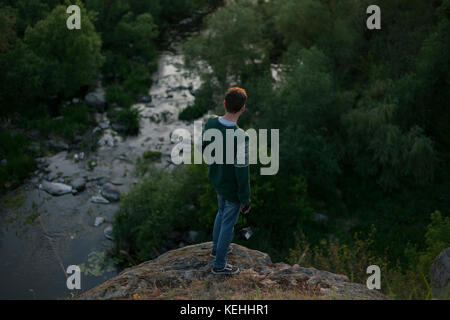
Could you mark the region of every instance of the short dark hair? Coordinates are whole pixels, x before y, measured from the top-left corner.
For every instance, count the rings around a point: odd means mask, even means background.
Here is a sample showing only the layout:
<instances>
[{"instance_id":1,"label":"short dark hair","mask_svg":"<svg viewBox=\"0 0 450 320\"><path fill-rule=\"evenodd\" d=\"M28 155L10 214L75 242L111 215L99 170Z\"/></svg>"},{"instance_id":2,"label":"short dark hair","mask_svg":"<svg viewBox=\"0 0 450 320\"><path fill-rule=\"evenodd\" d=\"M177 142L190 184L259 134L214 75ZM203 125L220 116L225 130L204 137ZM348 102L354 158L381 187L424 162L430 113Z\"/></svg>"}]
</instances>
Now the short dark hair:
<instances>
[{"instance_id":1,"label":"short dark hair","mask_svg":"<svg viewBox=\"0 0 450 320\"><path fill-rule=\"evenodd\" d=\"M241 88L237 87L233 87L229 89L228 89L225 95L225 107L228 112L232 113L236 113L241 110L241 109L245 104L247 99L247 95L245 90Z\"/></svg>"}]
</instances>

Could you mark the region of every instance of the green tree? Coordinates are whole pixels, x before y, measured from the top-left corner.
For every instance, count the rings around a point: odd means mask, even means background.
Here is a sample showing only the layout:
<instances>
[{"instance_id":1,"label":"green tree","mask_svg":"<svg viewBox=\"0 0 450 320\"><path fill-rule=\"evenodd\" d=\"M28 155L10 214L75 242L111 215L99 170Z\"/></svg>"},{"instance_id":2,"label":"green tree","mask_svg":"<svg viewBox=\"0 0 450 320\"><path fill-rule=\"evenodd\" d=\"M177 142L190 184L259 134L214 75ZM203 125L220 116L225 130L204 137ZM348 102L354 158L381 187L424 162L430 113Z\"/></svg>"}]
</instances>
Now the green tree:
<instances>
[{"instance_id":1,"label":"green tree","mask_svg":"<svg viewBox=\"0 0 450 320\"><path fill-rule=\"evenodd\" d=\"M155 57L156 53L156 47L154 43L155 38L158 36L158 31L151 15L147 13L142 14L135 17L133 13L129 12L123 16L115 28L112 34L109 45L118 51L130 58L133 56L141 56L149 60Z\"/></svg>"},{"instance_id":2,"label":"green tree","mask_svg":"<svg viewBox=\"0 0 450 320\"><path fill-rule=\"evenodd\" d=\"M398 106L397 100L390 93L394 84L391 80L385 82L374 82L371 87L364 92L363 98L359 100L357 107L342 117L343 123L347 131L347 156L349 160L355 167L355 171L364 178L375 177L380 185L387 190L397 188L405 183L414 184L421 184L431 182L433 178L436 158L433 140L425 135L421 127L413 126L403 131L396 121Z\"/></svg>"},{"instance_id":3,"label":"green tree","mask_svg":"<svg viewBox=\"0 0 450 320\"><path fill-rule=\"evenodd\" d=\"M27 28L24 38L24 42L28 47L38 58L42 60L42 64L38 72L42 80L42 86L41 91L47 96L69 97L73 95L83 86L90 85L94 83L104 59L101 53L101 41L100 37L96 32L94 26L91 22L89 14L84 8L81 2L76 2L81 8L82 24L80 30L69 30L66 26L66 21L68 17L65 6L57 6L45 19L40 21L33 27Z\"/></svg>"},{"instance_id":4,"label":"green tree","mask_svg":"<svg viewBox=\"0 0 450 320\"><path fill-rule=\"evenodd\" d=\"M324 34L328 34L332 28L332 23L331 14L324 1L306 0L301 1L291 0L279 2L278 10L274 18L275 26L283 36L285 43L289 44L293 42L298 42L303 46L307 48L317 43L317 42Z\"/></svg>"},{"instance_id":5,"label":"green tree","mask_svg":"<svg viewBox=\"0 0 450 320\"><path fill-rule=\"evenodd\" d=\"M413 99L407 100L413 112L408 112L405 107L402 114L410 120L420 124L436 141L439 149L446 152L450 149L450 141L448 138L450 135L450 109L447 107L450 100L450 93L448 89L450 82L450 58L448 54L450 47L450 7L450 1L444 0L438 10L438 22L424 41L417 57L416 63L415 86L409 89L414 91Z\"/></svg>"},{"instance_id":6,"label":"green tree","mask_svg":"<svg viewBox=\"0 0 450 320\"><path fill-rule=\"evenodd\" d=\"M9 6L17 10L17 22L15 27L17 32L20 37L23 37L25 31L28 26L34 26L36 22L45 18L48 14L56 5L60 4L64 1L56 0L4 0L2 4Z\"/></svg>"},{"instance_id":7,"label":"green tree","mask_svg":"<svg viewBox=\"0 0 450 320\"><path fill-rule=\"evenodd\" d=\"M197 63L199 57L211 67L213 79L217 81L223 90L230 83L244 81L248 75L256 70L262 70L267 67L268 57L266 53L269 43L264 37L262 16L256 11L251 1L237 1L220 8L211 15L207 17L205 31L186 42L185 49L187 56L187 61L192 66L196 66L198 70L205 71L204 65Z\"/></svg>"},{"instance_id":8,"label":"green tree","mask_svg":"<svg viewBox=\"0 0 450 320\"><path fill-rule=\"evenodd\" d=\"M0 54L9 51L13 47L15 42L17 38L16 32L14 28L14 25L16 21L16 13L13 9L9 7L0 8Z\"/></svg>"}]
</instances>

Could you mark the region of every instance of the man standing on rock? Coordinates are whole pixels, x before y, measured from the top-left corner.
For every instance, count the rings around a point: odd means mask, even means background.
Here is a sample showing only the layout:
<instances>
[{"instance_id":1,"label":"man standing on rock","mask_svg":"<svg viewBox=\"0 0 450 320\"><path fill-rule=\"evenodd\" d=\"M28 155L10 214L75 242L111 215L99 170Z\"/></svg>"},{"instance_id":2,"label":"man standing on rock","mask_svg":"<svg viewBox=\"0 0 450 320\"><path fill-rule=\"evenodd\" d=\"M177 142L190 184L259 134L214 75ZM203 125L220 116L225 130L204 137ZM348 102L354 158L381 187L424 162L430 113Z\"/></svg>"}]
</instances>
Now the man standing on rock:
<instances>
[{"instance_id":1,"label":"man standing on rock","mask_svg":"<svg viewBox=\"0 0 450 320\"><path fill-rule=\"evenodd\" d=\"M215 220L213 232L213 243L211 256L215 258L211 272L214 274L236 274L240 271L239 267L227 264L225 257L231 250L230 244L234 235L234 228L240 213L248 214L250 210L249 160L248 162L249 142L248 136L236 124L238 119L245 110L245 105L247 98L246 90L234 86L227 91L223 102L225 110L225 114L221 117L215 116L211 117L207 122L203 131L203 138L207 129L214 129L218 130L222 133L223 149L223 161L217 161L208 165L208 176L213 186L217 193L218 203L218 211ZM244 161L238 161L239 157L239 141L245 141L245 155ZM233 152L232 163L225 161L231 157L226 153L230 153L230 145ZM206 141L203 139L202 147L203 151L212 141ZM238 135L242 135L245 139L239 140Z\"/></svg>"}]
</instances>

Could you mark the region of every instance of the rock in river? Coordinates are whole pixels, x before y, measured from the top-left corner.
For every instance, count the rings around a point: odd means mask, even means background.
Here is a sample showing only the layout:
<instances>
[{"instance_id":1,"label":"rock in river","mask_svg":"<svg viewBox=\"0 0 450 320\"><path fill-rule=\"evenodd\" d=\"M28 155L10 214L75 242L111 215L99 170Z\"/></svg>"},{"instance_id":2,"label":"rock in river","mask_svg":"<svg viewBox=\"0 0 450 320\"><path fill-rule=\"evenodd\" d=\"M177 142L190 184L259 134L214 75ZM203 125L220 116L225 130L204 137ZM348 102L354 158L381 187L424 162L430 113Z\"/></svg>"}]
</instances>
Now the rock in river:
<instances>
[{"instance_id":1,"label":"rock in river","mask_svg":"<svg viewBox=\"0 0 450 320\"><path fill-rule=\"evenodd\" d=\"M40 186L38 187L43 190L52 195L57 196L67 194L72 192L72 187L68 185L61 183L57 183L49 182L44 180Z\"/></svg>"},{"instance_id":2,"label":"rock in river","mask_svg":"<svg viewBox=\"0 0 450 320\"><path fill-rule=\"evenodd\" d=\"M117 187L110 183L107 183L103 185L101 193L102 195L103 196L110 201L119 201L121 192L120 191Z\"/></svg>"},{"instance_id":3,"label":"rock in river","mask_svg":"<svg viewBox=\"0 0 450 320\"><path fill-rule=\"evenodd\" d=\"M103 223L105 220L103 217L96 217L95 219L94 226L96 227Z\"/></svg>"},{"instance_id":4,"label":"rock in river","mask_svg":"<svg viewBox=\"0 0 450 320\"><path fill-rule=\"evenodd\" d=\"M107 204L110 203L109 201L101 196L95 196L91 197L90 201L93 203Z\"/></svg>"},{"instance_id":5,"label":"rock in river","mask_svg":"<svg viewBox=\"0 0 450 320\"><path fill-rule=\"evenodd\" d=\"M113 228L111 225L107 227L104 230L104 235L107 239L112 240L114 240L113 233Z\"/></svg>"}]
</instances>

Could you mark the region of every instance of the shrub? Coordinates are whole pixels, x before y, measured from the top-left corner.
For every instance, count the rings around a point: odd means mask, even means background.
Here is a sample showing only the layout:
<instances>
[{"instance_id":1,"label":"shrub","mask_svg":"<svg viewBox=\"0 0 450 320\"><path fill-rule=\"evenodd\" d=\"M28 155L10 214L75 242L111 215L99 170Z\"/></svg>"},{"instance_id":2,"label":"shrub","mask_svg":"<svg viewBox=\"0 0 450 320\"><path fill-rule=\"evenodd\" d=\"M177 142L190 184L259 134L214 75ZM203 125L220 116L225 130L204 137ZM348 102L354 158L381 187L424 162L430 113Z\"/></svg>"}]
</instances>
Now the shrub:
<instances>
[{"instance_id":1,"label":"shrub","mask_svg":"<svg viewBox=\"0 0 450 320\"><path fill-rule=\"evenodd\" d=\"M86 105L75 104L65 107L62 111L62 115L63 117L61 126L57 128L57 132L67 139L73 138L75 134L80 133L84 133L88 126L90 122L89 108Z\"/></svg>"},{"instance_id":2,"label":"shrub","mask_svg":"<svg viewBox=\"0 0 450 320\"><path fill-rule=\"evenodd\" d=\"M147 151L143 153L142 157L139 157L136 162L135 171L136 176L141 177L145 176L151 169L154 161L160 160L162 155L161 152L155 151Z\"/></svg>"},{"instance_id":3,"label":"shrub","mask_svg":"<svg viewBox=\"0 0 450 320\"><path fill-rule=\"evenodd\" d=\"M189 121L197 119L203 116L207 112L214 107L215 103L214 98L213 100L214 88L209 84L203 84L200 88L195 95L195 104L187 107L179 113L179 119L182 120Z\"/></svg>"},{"instance_id":4,"label":"shrub","mask_svg":"<svg viewBox=\"0 0 450 320\"><path fill-rule=\"evenodd\" d=\"M425 239L426 249L419 254L418 267L417 266L418 271L423 273L424 275L428 275L432 263L439 253L444 249L450 246L450 217L443 217L440 211L436 211L431 214L431 221L427 228L427 231L425 235Z\"/></svg>"},{"instance_id":5,"label":"shrub","mask_svg":"<svg viewBox=\"0 0 450 320\"><path fill-rule=\"evenodd\" d=\"M369 266L374 264L379 266L384 269L387 264L381 259L376 257L373 253L372 247L373 243L373 237L376 230L373 228L370 234L364 238L361 233L355 233L353 237L353 242L351 245L341 244L338 240L334 239L327 240L323 239L318 245L312 246L304 234L300 234L297 238L296 248L290 250L289 263L296 263L308 267L312 266L316 268L333 272L347 275L351 281L364 283L367 278L366 269Z\"/></svg>"},{"instance_id":6,"label":"shrub","mask_svg":"<svg viewBox=\"0 0 450 320\"><path fill-rule=\"evenodd\" d=\"M112 104L115 103L122 107L127 108L128 108L132 105L134 101L133 97L129 94L120 86L116 84L111 84L113 85L109 85L106 89L106 100L108 104Z\"/></svg>"},{"instance_id":7,"label":"shrub","mask_svg":"<svg viewBox=\"0 0 450 320\"><path fill-rule=\"evenodd\" d=\"M306 267L312 267L336 273L345 274L354 282L365 283L367 279L366 269L370 265L378 265L381 270L381 290L392 298L397 299L431 299L431 291L428 276L431 265L434 259L442 250L450 245L450 218L441 216L441 212L437 211L431 214L431 222L428 226L425 238L426 248L418 253L415 248L407 247L405 254L410 260L410 265L404 266L400 263L400 259L389 261L387 252L383 255L377 254L374 249L375 227L366 237L362 237L361 233L355 233L352 242L348 244L344 244L335 239L323 240L317 245L312 245L302 232L296 238L296 247L290 250L289 263L296 263Z\"/></svg>"},{"instance_id":8,"label":"shrub","mask_svg":"<svg viewBox=\"0 0 450 320\"><path fill-rule=\"evenodd\" d=\"M123 82L123 86L124 90L135 98L138 94L147 93L150 86L151 82L150 72L154 70L152 66L148 67L142 63L134 63L131 68L130 72L126 76Z\"/></svg>"},{"instance_id":9,"label":"shrub","mask_svg":"<svg viewBox=\"0 0 450 320\"><path fill-rule=\"evenodd\" d=\"M132 108L127 109L123 108L118 110L112 110L108 111L108 116L111 122L120 125L124 127L120 131L126 134L134 135L138 134L140 126L140 115L138 109L130 109Z\"/></svg>"},{"instance_id":10,"label":"shrub","mask_svg":"<svg viewBox=\"0 0 450 320\"><path fill-rule=\"evenodd\" d=\"M34 170L35 166L33 157L33 153L28 150L28 147L30 143L29 139L23 134L19 133L17 134L13 134L1 128L0 129L0 161L6 158L7 164L0 164L0 188L1 190L6 182L14 182L26 178Z\"/></svg>"},{"instance_id":11,"label":"shrub","mask_svg":"<svg viewBox=\"0 0 450 320\"><path fill-rule=\"evenodd\" d=\"M45 108L41 109L43 113L28 117L30 118L23 121L22 126L28 129L38 129L41 135L47 137L51 135L59 136L64 138L70 140L77 134L83 134L89 126L90 122L89 108L85 105L81 104L74 104L64 107L61 112L63 118L59 119L55 119L50 116Z\"/></svg>"},{"instance_id":12,"label":"shrub","mask_svg":"<svg viewBox=\"0 0 450 320\"><path fill-rule=\"evenodd\" d=\"M179 120L190 121L197 119L203 116L208 110L205 106L204 106L196 104L188 106L179 113Z\"/></svg>"},{"instance_id":13,"label":"shrub","mask_svg":"<svg viewBox=\"0 0 450 320\"><path fill-rule=\"evenodd\" d=\"M143 154L143 158L147 160L159 160L161 157L161 152L155 151L148 151Z\"/></svg>"},{"instance_id":14,"label":"shrub","mask_svg":"<svg viewBox=\"0 0 450 320\"><path fill-rule=\"evenodd\" d=\"M174 220L179 218L183 211L184 207L183 186L183 179L177 174L178 170L171 172L155 169L151 169L151 178L143 178L141 183L133 187L127 195L121 201L119 209L115 216L114 226L115 240L117 250L125 250L139 261L143 261L148 259L150 254L159 247L164 236L174 228Z\"/></svg>"}]
</instances>

